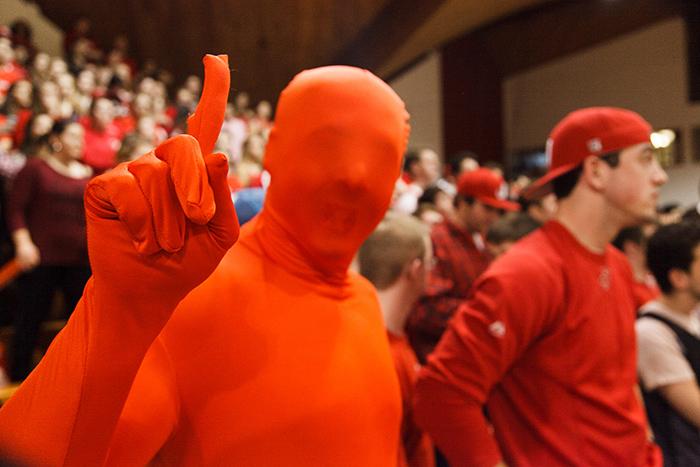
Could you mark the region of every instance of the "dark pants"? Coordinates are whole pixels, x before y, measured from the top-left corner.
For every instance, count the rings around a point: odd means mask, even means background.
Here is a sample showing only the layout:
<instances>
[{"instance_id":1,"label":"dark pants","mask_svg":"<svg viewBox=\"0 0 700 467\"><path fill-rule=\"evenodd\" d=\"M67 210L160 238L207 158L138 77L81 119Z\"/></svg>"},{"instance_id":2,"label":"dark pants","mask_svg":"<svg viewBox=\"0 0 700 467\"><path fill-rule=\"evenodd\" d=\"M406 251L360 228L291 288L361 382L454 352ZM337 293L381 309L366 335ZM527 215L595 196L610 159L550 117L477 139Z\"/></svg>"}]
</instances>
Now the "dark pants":
<instances>
[{"instance_id":1,"label":"dark pants","mask_svg":"<svg viewBox=\"0 0 700 467\"><path fill-rule=\"evenodd\" d=\"M21 381L26 378L33 368L32 356L38 339L41 324L49 314L55 292L59 290L63 292L65 307L64 314L66 318L70 315L80 298L86 282L90 275L90 269L86 266L59 266L41 265L23 274L18 280L18 304L17 315L15 319L14 332L9 351L9 369L11 381Z\"/></svg>"}]
</instances>

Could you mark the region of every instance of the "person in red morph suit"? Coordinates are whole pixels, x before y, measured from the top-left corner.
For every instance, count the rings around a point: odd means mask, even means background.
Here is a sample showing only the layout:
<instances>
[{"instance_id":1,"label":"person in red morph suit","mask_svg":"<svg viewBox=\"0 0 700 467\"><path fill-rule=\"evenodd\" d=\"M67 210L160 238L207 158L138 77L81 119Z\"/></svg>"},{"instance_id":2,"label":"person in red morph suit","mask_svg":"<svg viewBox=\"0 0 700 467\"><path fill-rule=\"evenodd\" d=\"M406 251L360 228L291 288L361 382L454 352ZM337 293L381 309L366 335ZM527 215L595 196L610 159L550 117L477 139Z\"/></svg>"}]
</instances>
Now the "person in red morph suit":
<instances>
[{"instance_id":1,"label":"person in red morph suit","mask_svg":"<svg viewBox=\"0 0 700 467\"><path fill-rule=\"evenodd\" d=\"M155 214L155 238L148 226L149 210L135 202L120 212L146 257L133 255L124 246L128 231L114 221L104 196L121 206L124 165L96 180L88 194L88 231L108 238L90 236L94 278L88 285L82 306L92 307L93 314L76 312L54 349L0 413L0 444L50 464L87 465L175 464L180 465L341 465L388 466L396 462L400 414L400 392L372 285L347 269L357 248L382 217L389 204L408 136L408 115L400 98L384 83L367 71L346 67L328 67L300 73L281 94L264 164L272 176L263 211L244 228L240 239L208 279L178 303L218 263L218 251L229 242L234 218L225 179L225 160L206 158L216 201L216 214L206 227L212 205L187 198L182 206L197 223L179 223L185 216L175 209L180 191L198 193L205 179L192 177L201 157L179 161L180 156L199 151L187 135L170 140L152 154L125 167L140 178L173 171L175 195L159 184L146 182L145 196L149 197ZM39 397L49 381L69 399L58 403ZM200 128L219 132L226 102L222 97L215 117ZM59 422L50 428L39 423L47 415ZM122 278L118 283L106 283L104 273ZM214 145L215 134L201 150L206 155ZM82 349L82 359L67 354L76 347ZM121 297L113 310L99 307Z\"/></svg>"},{"instance_id":2,"label":"person in red morph suit","mask_svg":"<svg viewBox=\"0 0 700 467\"><path fill-rule=\"evenodd\" d=\"M453 466L493 466L501 461L520 466L662 465L658 448L649 441L648 427L636 387L636 349L634 327L637 307L631 285L633 277L627 260L610 242L621 228L653 220L660 186L668 179L655 158L650 142L651 126L634 112L615 108L587 108L569 114L554 129L548 142L551 169L535 186L533 196L553 190L560 202L557 216L497 259L475 284L472 297L459 308L420 376L416 387L415 416ZM482 407L487 406L495 437L491 435Z\"/></svg>"}]
</instances>

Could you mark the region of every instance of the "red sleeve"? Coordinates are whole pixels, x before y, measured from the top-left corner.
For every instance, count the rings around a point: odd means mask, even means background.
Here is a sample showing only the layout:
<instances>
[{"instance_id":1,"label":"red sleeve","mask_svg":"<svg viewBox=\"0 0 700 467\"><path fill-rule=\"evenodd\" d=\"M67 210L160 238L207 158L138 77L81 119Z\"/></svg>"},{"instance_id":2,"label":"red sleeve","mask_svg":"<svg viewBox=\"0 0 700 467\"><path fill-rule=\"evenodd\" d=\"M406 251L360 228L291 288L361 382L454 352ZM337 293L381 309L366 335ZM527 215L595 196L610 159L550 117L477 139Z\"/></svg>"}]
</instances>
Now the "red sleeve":
<instances>
[{"instance_id":1,"label":"red sleeve","mask_svg":"<svg viewBox=\"0 0 700 467\"><path fill-rule=\"evenodd\" d=\"M449 258L440 261L440 254L437 248L435 255L438 260L436 265L432 268L429 274L425 292L422 298L417 302L408 319L407 328L411 343L419 360L423 363L444 332L448 322L459 305L464 301L464 297L455 296L453 273L447 266Z\"/></svg>"},{"instance_id":2,"label":"red sleeve","mask_svg":"<svg viewBox=\"0 0 700 467\"><path fill-rule=\"evenodd\" d=\"M160 339L156 339L146 355L132 387L110 444L109 454L105 466L139 465L150 465L177 425L180 406L174 368L169 353Z\"/></svg>"},{"instance_id":3,"label":"red sleeve","mask_svg":"<svg viewBox=\"0 0 700 467\"><path fill-rule=\"evenodd\" d=\"M442 452L446 455L451 466L492 466L501 460L500 450L492 436L482 411L492 389L503 377L513 363L533 340L542 335L555 320L557 307L561 300L561 286L555 274L548 274L546 269L538 266L537 258L527 255L509 255L503 258L476 283L473 297L459 308L443 337L420 374L414 400L416 421L425 429Z\"/></svg>"},{"instance_id":4,"label":"red sleeve","mask_svg":"<svg viewBox=\"0 0 700 467\"><path fill-rule=\"evenodd\" d=\"M434 452L432 444L427 436L414 422L412 401L418 365L416 357L405 339L389 335L389 339L392 356L399 380L401 392L402 404L401 441L399 466L422 467L434 467Z\"/></svg>"},{"instance_id":5,"label":"red sleeve","mask_svg":"<svg viewBox=\"0 0 700 467\"><path fill-rule=\"evenodd\" d=\"M25 215L27 206L30 204L36 188L37 178L37 167L35 162L30 160L18 174L13 182L11 191L8 198L7 215L7 222L10 233L22 228L27 228L26 219Z\"/></svg>"},{"instance_id":6,"label":"red sleeve","mask_svg":"<svg viewBox=\"0 0 700 467\"><path fill-rule=\"evenodd\" d=\"M156 318L164 313L150 314L160 307L174 309L173 303L139 303L132 301L133 313L126 313L115 304L116 300L106 300L93 279L89 279L83 295L68 323L55 339L43 359L15 394L0 410L0 456L15 461L20 465L99 465L104 461L113 434L136 374L148 349L164 324Z\"/></svg>"}]
</instances>

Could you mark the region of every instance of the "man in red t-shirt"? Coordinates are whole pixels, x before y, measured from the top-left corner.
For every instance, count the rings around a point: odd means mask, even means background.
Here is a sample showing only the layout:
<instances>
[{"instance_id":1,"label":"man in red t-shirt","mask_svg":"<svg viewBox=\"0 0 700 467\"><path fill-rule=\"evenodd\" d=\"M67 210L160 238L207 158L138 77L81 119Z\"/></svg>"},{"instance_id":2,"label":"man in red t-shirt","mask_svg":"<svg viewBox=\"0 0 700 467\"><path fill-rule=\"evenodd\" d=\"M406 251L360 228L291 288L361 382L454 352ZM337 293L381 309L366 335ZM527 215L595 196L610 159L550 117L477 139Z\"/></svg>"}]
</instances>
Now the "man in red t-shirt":
<instances>
[{"instance_id":1,"label":"man in red t-shirt","mask_svg":"<svg viewBox=\"0 0 700 467\"><path fill-rule=\"evenodd\" d=\"M398 467L431 467L435 464L432 444L426 434L416 426L412 414L412 400L419 364L404 332L404 325L410 310L425 288L428 274L433 260L433 255L427 227L415 218L402 214L390 213L380 224L360 248L358 255L360 273L370 281L376 288L394 363L399 380L402 398L401 444L398 455L399 462Z\"/></svg>"},{"instance_id":2,"label":"man in red t-shirt","mask_svg":"<svg viewBox=\"0 0 700 467\"><path fill-rule=\"evenodd\" d=\"M597 465L662 465L658 448L649 441L645 414L636 392L635 300L630 285L634 278L624 256L609 243L621 228L654 219L659 188L668 178L656 160L649 141L651 126L636 113L616 108L587 108L569 114L554 128L546 147L551 163L550 171L529 190L530 197L554 191L560 203L555 219L527 237L494 262L475 284L471 299L461 305L418 379L415 402L415 416L448 458L451 466L492 466L504 462L518 466ZM483 410L486 406L493 429L493 436Z\"/></svg>"},{"instance_id":3,"label":"man in red t-shirt","mask_svg":"<svg viewBox=\"0 0 700 467\"><path fill-rule=\"evenodd\" d=\"M422 363L436 345L459 304L468 297L472 284L490 263L491 257L485 246L484 236L489 227L497 220L502 211L513 211L518 209L518 204L506 200L507 188L502 177L489 169L483 168L463 173L458 180L458 193L454 200L455 212L454 219L448 219L434 226L431 232L431 238L437 263L430 274L425 294L420 300L408 320L407 329L410 341L419 358Z\"/></svg>"}]
</instances>

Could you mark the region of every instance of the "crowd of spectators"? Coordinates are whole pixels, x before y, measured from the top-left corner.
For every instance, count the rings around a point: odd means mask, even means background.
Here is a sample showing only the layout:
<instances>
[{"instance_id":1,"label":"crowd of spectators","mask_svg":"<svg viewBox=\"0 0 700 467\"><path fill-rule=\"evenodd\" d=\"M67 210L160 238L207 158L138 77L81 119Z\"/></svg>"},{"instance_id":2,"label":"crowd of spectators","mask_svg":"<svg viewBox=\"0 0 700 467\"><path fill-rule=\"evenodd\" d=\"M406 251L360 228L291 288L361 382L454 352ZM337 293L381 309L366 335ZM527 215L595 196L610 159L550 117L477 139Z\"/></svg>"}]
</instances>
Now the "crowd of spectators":
<instances>
[{"instance_id":1,"label":"crowd of spectators","mask_svg":"<svg viewBox=\"0 0 700 467\"><path fill-rule=\"evenodd\" d=\"M77 215L68 215L59 208L71 199L82 206L82 192L89 179L117 165L146 153L170 136L185 132L187 116L196 108L202 87L200 76L190 75L177 87L172 73L159 67L152 59L139 64L129 53L129 42L125 35L116 36L110 46L104 48L92 38L90 21L82 17L65 36L62 56L51 56L34 45L31 25L21 19L0 28L0 265L15 257L24 274L6 288L0 287L0 326L14 324L14 337L9 349L13 380L22 380L31 368L32 350L35 346L40 324L51 312L55 318L65 318L74 306L90 269L74 274L46 272L45 267L87 267L87 252L84 244L85 224L81 206ZM216 149L229 157L231 167L229 181L233 193L242 190L262 190L262 158L271 123L272 106L264 100L252 109L247 93L239 92L227 109L225 121ZM63 300L51 298L58 289ZM30 304L22 298L32 297Z\"/></svg>"}]
</instances>

